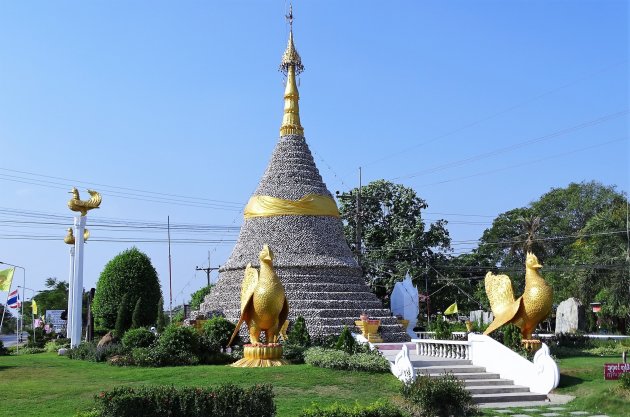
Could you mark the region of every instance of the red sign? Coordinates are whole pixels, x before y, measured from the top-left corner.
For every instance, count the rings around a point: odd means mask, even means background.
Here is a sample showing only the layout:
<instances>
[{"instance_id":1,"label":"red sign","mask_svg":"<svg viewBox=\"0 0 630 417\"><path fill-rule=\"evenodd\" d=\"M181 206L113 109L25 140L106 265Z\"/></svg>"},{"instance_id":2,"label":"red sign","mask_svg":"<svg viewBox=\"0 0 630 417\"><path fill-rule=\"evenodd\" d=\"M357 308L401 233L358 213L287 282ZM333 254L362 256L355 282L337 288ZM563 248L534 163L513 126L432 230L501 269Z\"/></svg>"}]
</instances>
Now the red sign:
<instances>
[{"instance_id":1,"label":"red sign","mask_svg":"<svg viewBox=\"0 0 630 417\"><path fill-rule=\"evenodd\" d=\"M630 363L611 363L609 364L604 364L604 372L605 380L617 380L622 373L626 372L630 372Z\"/></svg>"}]
</instances>

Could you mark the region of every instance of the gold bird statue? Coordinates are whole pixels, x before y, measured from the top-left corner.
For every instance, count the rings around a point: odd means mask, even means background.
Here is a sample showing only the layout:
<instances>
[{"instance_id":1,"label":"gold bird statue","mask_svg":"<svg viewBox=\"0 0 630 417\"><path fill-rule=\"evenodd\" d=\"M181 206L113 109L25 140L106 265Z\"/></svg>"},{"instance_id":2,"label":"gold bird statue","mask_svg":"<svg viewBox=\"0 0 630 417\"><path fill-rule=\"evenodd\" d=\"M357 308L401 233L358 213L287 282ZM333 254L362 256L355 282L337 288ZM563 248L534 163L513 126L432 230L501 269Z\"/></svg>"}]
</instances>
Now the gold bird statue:
<instances>
[{"instance_id":1,"label":"gold bird statue","mask_svg":"<svg viewBox=\"0 0 630 417\"><path fill-rule=\"evenodd\" d=\"M93 190L87 190L91 197L88 201L81 200L77 188L73 187L70 193L74 195L68 202L68 206L70 210L80 212L82 216L86 216L88 211L92 209L99 208L102 199L100 193Z\"/></svg>"},{"instance_id":2,"label":"gold bird statue","mask_svg":"<svg viewBox=\"0 0 630 417\"><path fill-rule=\"evenodd\" d=\"M528 341L532 339L532 333L538 324L550 314L553 300L553 289L545 281L538 271L542 267L533 253L528 252L526 258L525 288L522 296L515 300L511 280L507 275L495 275L489 271L485 278L485 287L495 319L483 334L487 335L505 324L512 323L520 328L523 341Z\"/></svg>"},{"instance_id":3,"label":"gold bird statue","mask_svg":"<svg viewBox=\"0 0 630 417\"><path fill-rule=\"evenodd\" d=\"M288 316L289 308L285 293L284 287L273 269L273 254L266 243L259 255L260 263L260 272L249 264L247 265L241 291L241 315L228 345L230 345L244 322L248 325L251 343L255 345L260 343L260 333L265 332L266 343L277 343L279 334Z\"/></svg>"},{"instance_id":4,"label":"gold bird statue","mask_svg":"<svg viewBox=\"0 0 630 417\"><path fill-rule=\"evenodd\" d=\"M75 244L75 239L72 228L68 228L67 230L67 234L64 238L64 242L68 244L73 245ZM90 236L90 233L88 229L84 229L84 242L86 242L86 244Z\"/></svg>"}]
</instances>

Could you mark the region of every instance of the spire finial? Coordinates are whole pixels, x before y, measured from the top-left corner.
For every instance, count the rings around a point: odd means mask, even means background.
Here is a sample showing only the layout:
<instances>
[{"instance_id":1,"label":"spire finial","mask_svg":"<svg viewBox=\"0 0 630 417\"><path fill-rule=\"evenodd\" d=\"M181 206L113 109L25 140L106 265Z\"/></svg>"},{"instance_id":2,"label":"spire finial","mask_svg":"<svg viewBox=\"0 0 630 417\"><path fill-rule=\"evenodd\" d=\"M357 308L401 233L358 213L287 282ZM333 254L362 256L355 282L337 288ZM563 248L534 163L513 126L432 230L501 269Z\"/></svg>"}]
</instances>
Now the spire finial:
<instances>
[{"instance_id":1,"label":"spire finial","mask_svg":"<svg viewBox=\"0 0 630 417\"><path fill-rule=\"evenodd\" d=\"M280 135L283 136L294 134L303 135L304 130L301 125L299 114L299 94L295 78L304 70L300 57L294 45L293 39L292 26L293 21L292 4L290 4L289 13L285 16L290 26L289 37L287 47L282 57L280 69L287 77L284 97L285 101L284 110L284 114L280 131Z\"/></svg>"}]
</instances>

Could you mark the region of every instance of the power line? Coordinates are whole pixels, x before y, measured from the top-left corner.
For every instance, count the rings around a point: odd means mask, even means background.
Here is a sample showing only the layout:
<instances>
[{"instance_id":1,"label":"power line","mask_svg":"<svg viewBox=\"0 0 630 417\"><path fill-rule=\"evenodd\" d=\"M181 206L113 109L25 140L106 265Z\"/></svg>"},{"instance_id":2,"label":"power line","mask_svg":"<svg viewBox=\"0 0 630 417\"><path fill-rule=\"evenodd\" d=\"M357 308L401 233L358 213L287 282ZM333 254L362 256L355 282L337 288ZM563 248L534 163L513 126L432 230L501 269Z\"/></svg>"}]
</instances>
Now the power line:
<instances>
[{"instance_id":1,"label":"power line","mask_svg":"<svg viewBox=\"0 0 630 417\"><path fill-rule=\"evenodd\" d=\"M450 136L475 126L516 109L566 88L591 77L607 71L628 61L625 59L601 68L593 72L587 74L572 81L533 97L479 119L448 132L437 136L424 142L403 149L403 150L386 155L380 158L360 165L366 167L399 155L405 154L412 150Z\"/></svg>"},{"instance_id":2,"label":"power line","mask_svg":"<svg viewBox=\"0 0 630 417\"><path fill-rule=\"evenodd\" d=\"M408 174L395 177L391 179L394 180L412 178L464 165L469 163L499 155L508 152L530 145L571 133L626 115L629 110L622 110L572 126L541 136L523 141L466 158L450 162Z\"/></svg>"},{"instance_id":3,"label":"power line","mask_svg":"<svg viewBox=\"0 0 630 417\"><path fill-rule=\"evenodd\" d=\"M442 184L462 180L485 175L491 174L524 166L531 166L531 165L559 157L565 156L607 145L613 143L627 140L627 136L622 138L616 139L602 143L574 150L553 155L543 158L535 160L531 160L518 164L511 164L510 166L476 173L464 176L452 178L440 181L420 185L419 187L423 187Z\"/></svg>"}]
</instances>

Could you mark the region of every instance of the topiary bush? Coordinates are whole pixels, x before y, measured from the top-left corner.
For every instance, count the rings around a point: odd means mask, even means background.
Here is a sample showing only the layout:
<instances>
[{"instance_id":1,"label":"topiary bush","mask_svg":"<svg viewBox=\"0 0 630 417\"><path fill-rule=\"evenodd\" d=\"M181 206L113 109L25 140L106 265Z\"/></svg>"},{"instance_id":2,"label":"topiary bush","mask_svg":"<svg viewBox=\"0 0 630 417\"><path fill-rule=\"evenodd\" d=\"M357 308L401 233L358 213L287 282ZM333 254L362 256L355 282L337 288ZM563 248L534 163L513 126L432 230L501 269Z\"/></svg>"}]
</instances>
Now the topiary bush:
<instances>
[{"instance_id":1,"label":"topiary bush","mask_svg":"<svg viewBox=\"0 0 630 417\"><path fill-rule=\"evenodd\" d=\"M200 355L200 337L196 331L192 327L178 326L168 326L161 335L156 345L166 353L174 354L183 353L189 353L195 356Z\"/></svg>"},{"instance_id":2,"label":"topiary bush","mask_svg":"<svg viewBox=\"0 0 630 417\"><path fill-rule=\"evenodd\" d=\"M390 362L377 351L373 351L370 353L358 353L350 354L341 350L321 348L322 347L315 347L307 350L304 355L305 363L313 366L331 369L383 373L390 372Z\"/></svg>"},{"instance_id":3,"label":"topiary bush","mask_svg":"<svg viewBox=\"0 0 630 417\"><path fill-rule=\"evenodd\" d=\"M287 336L287 340L283 347L283 354L286 359L296 364L304 363L304 353L311 345L311 339L307 329L305 319L299 315Z\"/></svg>"},{"instance_id":4,"label":"topiary bush","mask_svg":"<svg viewBox=\"0 0 630 417\"><path fill-rule=\"evenodd\" d=\"M121 338L125 333L131 326L130 309L129 311L128 295L125 294L122 299L118 308L117 313L114 330L116 337Z\"/></svg>"},{"instance_id":5,"label":"topiary bush","mask_svg":"<svg viewBox=\"0 0 630 417\"><path fill-rule=\"evenodd\" d=\"M161 295L161 291L157 273L148 256L134 247L122 252L107 263L99 278L92 306L92 310L98 325L111 329L114 328L119 306L124 295L127 294L126 308L132 312L138 298L142 297L142 303L138 326L149 326L155 323L157 315L157 306Z\"/></svg>"},{"instance_id":6,"label":"topiary bush","mask_svg":"<svg viewBox=\"0 0 630 417\"><path fill-rule=\"evenodd\" d=\"M138 328L129 330L125 333L122 339L122 344L126 349L130 350L136 348L146 348L151 346L155 342L156 338L154 334L149 330L145 328Z\"/></svg>"},{"instance_id":7,"label":"topiary bush","mask_svg":"<svg viewBox=\"0 0 630 417\"><path fill-rule=\"evenodd\" d=\"M226 348L231 336L235 329L235 325L223 317L221 316L215 316L205 321L203 325L203 342L205 346L209 351L214 353ZM237 335L233 344L240 344L240 337Z\"/></svg>"},{"instance_id":8,"label":"topiary bush","mask_svg":"<svg viewBox=\"0 0 630 417\"><path fill-rule=\"evenodd\" d=\"M408 415L394 406L384 402L376 402L365 407L355 403L354 407L350 407L336 403L325 408L321 408L316 404L302 411L299 415L299 417L405 417Z\"/></svg>"},{"instance_id":9,"label":"topiary bush","mask_svg":"<svg viewBox=\"0 0 630 417\"><path fill-rule=\"evenodd\" d=\"M424 416L444 416L463 417L473 415L478 413L478 408L474 402L471 394L465 388L463 381L456 379L451 373L435 378L424 375L419 375L413 382L403 385L401 392L403 396L408 403L412 414L418 414Z\"/></svg>"},{"instance_id":10,"label":"topiary bush","mask_svg":"<svg viewBox=\"0 0 630 417\"><path fill-rule=\"evenodd\" d=\"M276 409L271 385L257 385L247 388L243 388L230 384L226 384L216 387L207 388L195 387L149 386L136 388L124 386L117 387L110 391L102 392L95 396L97 417L205 417L209 416L218 417L274 417Z\"/></svg>"},{"instance_id":11,"label":"topiary bush","mask_svg":"<svg viewBox=\"0 0 630 417\"><path fill-rule=\"evenodd\" d=\"M353 353L357 344L350 331L345 325L342 331L339 336L335 345L335 349L343 351L347 353Z\"/></svg>"}]
</instances>

